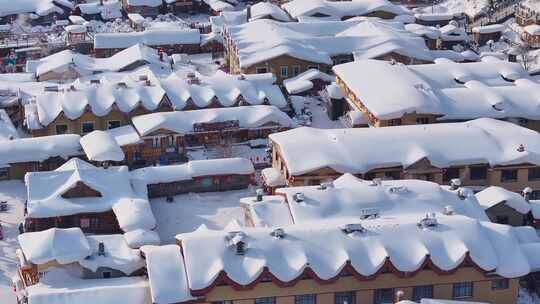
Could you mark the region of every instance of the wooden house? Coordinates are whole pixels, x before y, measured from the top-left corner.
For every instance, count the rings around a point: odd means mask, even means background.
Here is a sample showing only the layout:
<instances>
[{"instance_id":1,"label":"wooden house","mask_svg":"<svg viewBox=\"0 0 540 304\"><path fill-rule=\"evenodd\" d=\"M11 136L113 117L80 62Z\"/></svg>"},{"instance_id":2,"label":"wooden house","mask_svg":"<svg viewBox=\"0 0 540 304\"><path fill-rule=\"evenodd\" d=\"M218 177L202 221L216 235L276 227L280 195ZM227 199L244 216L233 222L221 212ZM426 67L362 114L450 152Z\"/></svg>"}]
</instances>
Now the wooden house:
<instances>
[{"instance_id":1,"label":"wooden house","mask_svg":"<svg viewBox=\"0 0 540 304\"><path fill-rule=\"evenodd\" d=\"M162 0L122 0L122 6L125 12L129 14L135 13L144 16L156 16L159 14L163 4Z\"/></svg>"},{"instance_id":2,"label":"wooden house","mask_svg":"<svg viewBox=\"0 0 540 304\"><path fill-rule=\"evenodd\" d=\"M498 42L501 37L502 33L506 27L501 24L495 24L491 25L474 27L472 30L473 34L473 38L475 42L482 46L486 44L489 41Z\"/></svg>"},{"instance_id":3,"label":"wooden house","mask_svg":"<svg viewBox=\"0 0 540 304\"><path fill-rule=\"evenodd\" d=\"M540 25L534 24L525 27L521 36L521 38L525 43L529 45L533 48L540 48Z\"/></svg>"}]
</instances>

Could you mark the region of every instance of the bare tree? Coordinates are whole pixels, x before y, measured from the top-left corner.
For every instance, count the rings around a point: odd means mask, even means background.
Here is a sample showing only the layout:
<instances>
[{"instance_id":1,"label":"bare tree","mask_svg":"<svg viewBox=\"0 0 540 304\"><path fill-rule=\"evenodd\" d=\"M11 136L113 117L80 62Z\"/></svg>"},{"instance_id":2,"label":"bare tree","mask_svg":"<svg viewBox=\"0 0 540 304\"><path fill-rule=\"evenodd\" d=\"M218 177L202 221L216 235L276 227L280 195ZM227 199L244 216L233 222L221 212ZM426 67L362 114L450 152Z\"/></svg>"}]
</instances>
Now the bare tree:
<instances>
[{"instance_id":1,"label":"bare tree","mask_svg":"<svg viewBox=\"0 0 540 304\"><path fill-rule=\"evenodd\" d=\"M521 59L522 64L525 70L529 71L529 70L534 62L535 63L538 56L538 55L532 53L532 48L529 42L525 41L521 41L515 48L517 57Z\"/></svg>"}]
</instances>

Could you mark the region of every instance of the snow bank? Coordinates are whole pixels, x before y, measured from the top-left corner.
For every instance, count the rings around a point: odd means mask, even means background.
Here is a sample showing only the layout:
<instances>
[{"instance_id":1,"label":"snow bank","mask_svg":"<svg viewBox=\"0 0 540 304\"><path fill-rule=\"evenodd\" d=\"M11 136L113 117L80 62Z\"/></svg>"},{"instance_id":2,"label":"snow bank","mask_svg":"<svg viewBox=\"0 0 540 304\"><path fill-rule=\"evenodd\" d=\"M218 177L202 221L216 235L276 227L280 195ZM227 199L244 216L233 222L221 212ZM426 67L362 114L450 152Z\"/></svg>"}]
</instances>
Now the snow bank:
<instances>
[{"instance_id":1,"label":"snow bank","mask_svg":"<svg viewBox=\"0 0 540 304\"><path fill-rule=\"evenodd\" d=\"M365 173L376 168L400 166L405 168L425 158L433 165L440 168L452 166L485 163L491 166L518 164L523 163L540 164L540 133L506 122L484 118L467 122L361 129L343 129L327 130L304 127L269 135L270 140L278 147L291 175L299 175L327 167L341 173ZM432 138L445 138L434 146ZM519 146L524 145L525 150L520 153ZM376 150L369 148L374 146L385 148Z\"/></svg>"},{"instance_id":2,"label":"snow bank","mask_svg":"<svg viewBox=\"0 0 540 304\"><path fill-rule=\"evenodd\" d=\"M26 259L33 264L45 264L49 262L55 261L61 264L68 264L82 260L91 255L92 251L90 246L86 238L80 228L70 228L66 229L53 228L38 232L30 232L24 233L18 236L18 241Z\"/></svg>"},{"instance_id":3,"label":"snow bank","mask_svg":"<svg viewBox=\"0 0 540 304\"><path fill-rule=\"evenodd\" d=\"M522 214L528 214L531 210L531 205L527 202L523 196L519 194L505 189L501 187L495 186L491 186L479 192L475 195L479 202L482 207L486 210L500 203L503 203L507 206Z\"/></svg>"},{"instance_id":4,"label":"snow bank","mask_svg":"<svg viewBox=\"0 0 540 304\"><path fill-rule=\"evenodd\" d=\"M165 245L163 246L146 246L142 248L146 258L148 274L152 298L152 302L158 304L169 304L187 301L194 299L191 295L188 286L188 280L186 276L186 271L184 267L183 258L179 245Z\"/></svg>"}]
</instances>

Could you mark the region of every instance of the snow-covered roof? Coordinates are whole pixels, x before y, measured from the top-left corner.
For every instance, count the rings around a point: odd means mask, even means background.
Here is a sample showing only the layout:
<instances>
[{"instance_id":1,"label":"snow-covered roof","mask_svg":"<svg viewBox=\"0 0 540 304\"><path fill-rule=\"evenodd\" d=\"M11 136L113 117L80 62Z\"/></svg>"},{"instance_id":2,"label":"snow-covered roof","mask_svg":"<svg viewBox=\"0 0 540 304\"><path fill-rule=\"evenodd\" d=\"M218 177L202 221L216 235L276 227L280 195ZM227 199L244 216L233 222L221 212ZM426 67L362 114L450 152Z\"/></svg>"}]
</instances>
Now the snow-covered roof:
<instances>
[{"instance_id":1,"label":"snow-covered roof","mask_svg":"<svg viewBox=\"0 0 540 304\"><path fill-rule=\"evenodd\" d=\"M263 196L261 201L257 201L256 197L249 197L240 199L240 203L245 207L249 208L251 217L254 226L259 227L281 227L291 225L293 221L284 196L280 195L270 195L266 196Z\"/></svg>"},{"instance_id":2,"label":"snow-covered roof","mask_svg":"<svg viewBox=\"0 0 540 304\"><path fill-rule=\"evenodd\" d=\"M102 162L105 161L122 161L125 157L124 153L113 134L109 132L105 131L95 130L81 138L80 143L85 153L89 160Z\"/></svg>"},{"instance_id":3,"label":"snow-covered roof","mask_svg":"<svg viewBox=\"0 0 540 304\"><path fill-rule=\"evenodd\" d=\"M201 228L191 233L180 234L175 237L181 242L190 290L202 290L212 285L220 274L241 285L249 285L258 281L266 270L276 279L282 282L290 282L302 276L308 269L321 280L330 280L337 277L345 268L362 276L373 276L384 266L389 264L398 271L413 272L422 268L427 259L433 267L446 271L457 269L467 259L481 269L506 277L515 278L531 272L528 257L523 253L522 246L510 226L481 221L460 215L444 215L437 212L433 218L434 225L417 225L425 216L394 216L348 222L331 220L283 227L281 237L276 237L273 228L243 228L240 232L226 231L213 231ZM350 228L363 228L356 231L349 230L347 224L357 224ZM243 250L238 254L238 245L241 241Z\"/></svg>"},{"instance_id":4,"label":"snow-covered roof","mask_svg":"<svg viewBox=\"0 0 540 304\"><path fill-rule=\"evenodd\" d=\"M265 168L261 170L261 176L264 180L265 184L271 187L276 186L282 186L286 185L286 181L282 174L276 168L270 167L269 168Z\"/></svg>"},{"instance_id":5,"label":"snow-covered roof","mask_svg":"<svg viewBox=\"0 0 540 304\"><path fill-rule=\"evenodd\" d=\"M145 254L152 299L152 303L161 304L169 304L178 303L195 299L191 295L188 285L185 267L184 268L183 258L180 247L176 245L165 245L163 246L144 246L141 249Z\"/></svg>"},{"instance_id":6,"label":"snow-covered roof","mask_svg":"<svg viewBox=\"0 0 540 304\"><path fill-rule=\"evenodd\" d=\"M127 244L131 248L139 248L145 245L160 245L160 238L156 231L151 230L141 229L135 229L124 233L124 238Z\"/></svg>"},{"instance_id":7,"label":"snow-covered roof","mask_svg":"<svg viewBox=\"0 0 540 304\"><path fill-rule=\"evenodd\" d=\"M456 63L447 59L436 59L434 64L412 65L393 64L385 61L367 60L357 61L334 66L334 72L366 107L374 115L380 119L399 118L405 114L414 112L440 115L440 120L453 119L470 119L480 117L505 118L510 117L519 117L538 120L540 117L538 97L539 84L531 79L520 64L508 62L492 57L484 57L480 62L466 63ZM385 90L386 83L392 83L392 90Z\"/></svg>"},{"instance_id":8,"label":"snow-covered roof","mask_svg":"<svg viewBox=\"0 0 540 304\"><path fill-rule=\"evenodd\" d=\"M331 82L335 81L335 76L327 74L316 69L310 69L300 74L295 77L284 80L283 84L289 94L295 94L303 92L308 90L312 88L313 84L312 80L318 79L327 82Z\"/></svg>"},{"instance_id":9,"label":"snow-covered roof","mask_svg":"<svg viewBox=\"0 0 540 304\"><path fill-rule=\"evenodd\" d=\"M328 167L342 173L364 173L376 168L382 168L398 166L405 168L425 158L434 166L443 168L455 165L486 164L492 166L528 163L540 165L540 133L510 123L486 118L460 123L448 123L377 128L333 129L319 129L304 127L269 135L271 141L279 146L279 150L287 166L288 172L293 175L299 175L323 168ZM439 141L434 146L433 138L445 139ZM383 147L375 150L370 147ZM522 144L524 149L519 149Z\"/></svg>"},{"instance_id":10,"label":"snow-covered roof","mask_svg":"<svg viewBox=\"0 0 540 304\"><path fill-rule=\"evenodd\" d=\"M505 26L504 24L491 24L493 25L479 26L473 27L472 31L474 32L472 33L488 34L493 33L500 32L504 31L506 27Z\"/></svg>"},{"instance_id":11,"label":"snow-covered roof","mask_svg":"<svg viewBox=\"0 0 540 304\"><path fill-rule=\"evenodd\" d=\"M0 0L0 16L5 16L17 14L28 13L34 13L40 16L45 16L52 13L56 13L60 14L64 13L64 10L56 4L58 3L69 8L73 8L73 4L69 1L49 0L17 0L16 6L12 1L8 0Z\"/></svg>"},{"instance_id":12,"label":"snow-covered roof","mask_svg":"<svg viewBox=\"0 0 540 304\"><path fill-rule=\"evenodd\" d=\"M184 109L190 101L195 107L204 108L211 104L215 97L222 106L229 107L238 103L240 95L249 105L260 105L266 102L279 108L286 107L287 103L283 94L277 85L274 85L275 79L272 73L248 75L236 75L228 74L222 71L217 71L213 76L206 76L195 72L195 81L173 74L165 79L161 80L161 85L165 91L175 109Z\"/></svg>"},{"instance_id":13,"label":"snow-covered roof","mask_svg":"<svg viewBox=\"0 0 540 304\"><path fill-rule=\"evenodd\" d=\"M451 21L450 23L440 28L442 42L443 41L459 42L469 40L469 37L464 28L460 27L456 21Z\"/></svg>"},{"instance_id":14,"label":"snow-covered roof","mask_svg":"<svg viewBox=\"0 0 540 304\"><path fill-rule=\"evenodd\" d=\"M146 184L150 184L167 183L188 180L190 180L196 177L223 175L234 175L232 174L247 175L255 173L253 165L250 160L243 158L225 158L223 159L201 160L193 160L185 164L148 167L132 170L131 175L134 180L142 181Z\"/></svg>"},{"instance_id":15,"label":"snow-covered roof","mask_svg":"<svg viewBox=\"0 0 540 304\"><path fill-rule=\"evenodd\" d=\"M113 235L88 235L86 238L89 244L91 251L90 257L77 261L81 266L95 272L101 267L109 268L121 271L126 275L129 275L145 266L145 262L142 258L138 250L130 248L121 234L117 234ZM99 255L98 252L100 243L104 243L105 255Z\"/></svg>"},{"instance_id":16,"label":"snow-covered roof","mask_svg":"<svg viewBox=\"0 0 540 304\"><path fill-rule=\"evenodd\" d=\"M70 15L68 18L69 20L72 24L83 25L87 22L83 17L76 15Z\"/></svg>"},{"instance_id":17,"label":"snow-covered roof","mask_svg":"<svg viewBox=\"0 0 540 304\"><path fill-rule=\"evenodd\" d=\"M156 220L151 209L149 201L145 198L121 198L118 202L112 205L112 209L115 215L121 229L126 233L143 230L150 231L156 228L157 221ZM148 239L148 236L144 234L139 234L140 238ZM132 235L133 238L136 235Z\"/></svg>"},{"instance_id":18,"label":"snow-covered roof","mask_svg":"<svg viewBox=\"0 0 540 304\"><path fill-rule=\"evenodd\" d=\"M58 135L28 138L23 138L7 141L0 144L0 164L6 164L26 162L38 162L46 160L52 157L60 156L66 158L72 156L82 155L82 151L79 143L80 137L79 135L71 134L65 134L63 135Z\"/></svg>"},{"instance_id":19,"label":"snow-covered roof","mask_svg":"<svg viewBox=\"0 0 540 304\"><path fill-rule=\"evenodd\" d=\"M38 77L49 72L61 73L66 71L71 68L75 69L80 75L90 75L101 72L113 71L115 72L124 71L138 62L145 64L159 62L159 57L156 50L138 43L108 58L96 58L74 52L70 50L65 50L43 58L33 61L27 61L26 71L33 73Z\"/></svg>"},{"instance_id":20,"label":"snow-covered roof","mask_svg":"<svg viewBox=\"0 0 540 304\"><path fill-rule=\"evenodd\" d=\"M5 109L0 109L0 142L14 139L19 138L19 137L18 133L11 120Z\"/></svg>"},{"instance_id":21,"label":"snow-covered roof","mask_svg":"<svg viewBox=\"0 0 540 304\"><path fill-rule=\"evenodd\" d=\"M205 3L214 11L219 12L226 12L234 10L234 6L226 1L218 0L201 0Z\"/></svg>"},{"instance_id":22,"label":"snow-covered roof","mask_svg":"<svg viewBox=\"0 0 540 304\"><path fill-rule=\"evenodd\" d=\"M29 304L69 304L73 303L84 304L90 304L95 303L98 298L100 304L116 304L120 303L141 304L146 304L151 303L150 291L148 281L142 277L126 277L103 279L82 279L70 273L64 268L52 268L47 270L41 278L39 283L26 288Z\"/></svg>"},{"instance_id":23,"label":"snow-covered roof","mask_svg":"<svg viewBox=\"0 0 540 304\"><path fill-rule=\"evenodd\" d=\"M126 0L126 3L131 6L142 6L157 7L162 5L162 0Z\"/></svg>"},{"instance_id":24,"label":"snow-covered roof","mask_svg":"<svg viewBox=\"0 0 540 304\"><path fill-rule=\"evenodd\" d=\"M534 24L523 27L525 28L522 29L529 34L534 35L540 35L540 25Z\"/></svg>"},{"instance_id":25,"label":"snow-covered roof","mask_svg":"<svg viewBox=\"0 0 540 304\"><path fill-rule=\"evenodd\" d=\"M247 23L226 27L226 32L235 46L239 60L240 67L247 67L284 55L303 60L331 65L333 56L344 54L352 54L361 59L376 58L394 52L405 56L428 61L433 59L422 37L405 30L403 23L370 19L364 20L313 22L279 22L272 20L262 19ZM348 3L344 1L335 3Z\"/></svg>"},{"instance_id":26,"label":"snow-covered roof","mask_svg":"<svg viewBox=\"0 0 540 304\"><path fill-rule=\"evenodd\" d=\"M316 0L293 0L282 5L282 8L288 12L294 19L302 16L326 15L340 18L367 15L374 12L385 12L397 15L407 14L411 14L411 12L402 6L396 5L386 0L373 0L351 1L338 1Z\"/></svg>"},{"instance_id":27,"label":"snow-covered roof","mask_svg":"<svg viewBox=\"0 0 540 304\"><path fill-rule=\"evenodd\" d=\"M418 13L414 15L416 19L423 21L448 21L453 19L455 15L448 13Z\"/></svg>"},{"instance_id":28,"label":"snow-covered roof","mask_svg":"<svg viewBox=\"0 0 540 304\"><path fill-rule=\"evenodd\" d=\"M115 49L128 48L139 43L150 46L174 45L179 44L200 44L200 33L198 29L191 29L183 27L163 27L139 32L131 32L123 33L119 32L115 33L99 33L94 36L94 49Z\"/></svg>"},{"instance_id":29,"label":"snow-covered roof","mask_svg":"<svg viewBox=\"0 0 540 304\"><path fill-rule=\"evenodd\" d=\"M118 167L98 168L77 158L73 158L54 171L29 172L25 177L28 195L28 216L32 218L63 216L81 213L93 213L109 211L115 203L124 198L134 197L134 192L130 184L130 179L128 168L124 166ZM100 193L100 197L65 198L61 195L81 183Z\"/></svg>"},{"instance_id":30,"label":"snow-covered roof","mask_svg":"<svg viewBox=\"0 0 540 304\"><path fill-rule=\"evenodd\" d=\"M100 14L101 18L105 20L115 19L118 18L122 18L122 3L118 0L105 0L101 6L100 1L93 2L89 3L82 3L77 5L83 15L90 14L88 15Z\"/></svg>"},{"instance_id":31,"label":"snow-covered roof","mask_svg":"<svg viewBox=\"0 0 540 304\"><path fill-rule=\"evenodd\" d=\"M127 145L140 143L141 139L139 135L135 129L132 125L128 125L116 128L107 130L107 132L111 134L115 139L118 145L122 147Z\"/></svg>"},{"instance_id":32,"label":"snow-covered roof","mask_svg":"<svg viewBox=\"0 0 540 304\"><path fill-rule=\"evenodd\" d=\"M500 203L503 203L507 206L522 214L528 214L531 210L531 206L527 200L523 196L519 194L505 189L497 186L491 186L479 192L475 195L478 201L482 206L486 210Z\"/></svg>"},{"instance_id":33,"label":"snow-covered roof","mask_svg":"<svg viewBox=\"0 0 540 304\"><path fill-rule=\"evenodd\" d=\"M407 214L420 216L430 212L443 213L448 206L452 208L454 213L481 220L489 221L484 211L472 193L464 199L459 197L458 192L432 182L412 180L381 181L380 184L369 181L362 180L350 174L345 174L331 183L324 190L319 186L309 186L280 188L276 190L276 194L281 194L287 197L288 205L292 219L292 224L299 224L318 221L331 218L357 218L364 215L378 213L382 217ZM293 196L297 193L302 193L304 197L302 202L296 202ZM273 223L266 223L273 226L277 225Z\"/></svg>"},{"instance_id":34,"label":"snow-covered roof","mask_svg":"<svg viewBox=\"0 0 540 304\"><path fill-rule=\"evenodd\" d=\"M259 128L271 124L286 127L292 127L296 124L286 114L274 106L259 105L257 106L245 106L226 108L218 108L184 111L164 112L154 113L133 117L132 123L142 137L160 129L164 129L178 133L191 133L195 132L194 125L200 123L210 123L230 121L238 121L240 128Z\"/></svg>"},{"instance_id":35,"label":"snow-covered roof","mask_svg":"<svg viewBox=\"0 0 540 304\"><path fill-rule=\"evenodd\" d=\"M259 2L253 5L252 5L250 9L251 17L250 21L253 20L270 17L276 20L286 22L292 21L290 16L283 9L276 5L270 2Z\"/></svg>"},{"instance_id":36,"label":"snow-covered roof","mask_svg":"<svg viewBox=\"0 0 540 304\"><path fill-rule=\"evenodd\" d=\"M49 262L55 261L61 264L68 264L82 260L93 253L86 238L80 228L69 228L65 229L51 228L47 230L36 232L30 232L24 233L18 236L18 241L26 259L33 264L45 264Z\"/></svg>"}]
</instances>

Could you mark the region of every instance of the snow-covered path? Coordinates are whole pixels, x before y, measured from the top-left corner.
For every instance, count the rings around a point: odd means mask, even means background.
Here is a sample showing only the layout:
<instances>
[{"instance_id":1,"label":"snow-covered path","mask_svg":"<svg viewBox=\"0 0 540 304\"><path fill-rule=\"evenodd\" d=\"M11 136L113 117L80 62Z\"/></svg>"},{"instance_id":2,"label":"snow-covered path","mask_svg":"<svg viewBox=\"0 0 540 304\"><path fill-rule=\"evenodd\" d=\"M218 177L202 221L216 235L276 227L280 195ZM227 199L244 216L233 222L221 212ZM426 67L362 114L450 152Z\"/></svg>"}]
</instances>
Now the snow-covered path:
<instances>
[{"instance_id":1,"label":"snow-covered path","mask_svg":"<svg viewBox=\"0 0 540 304\"><path fill-rule=\"evenodd\" d=\"M4 239L0 241L0 303L16 303L16 299L12 290L10 277L15 274L16 266L16 258L15 251L18 247L17 239L18 233L18 224L23 221L24 213L24 202L26 199L26 190L23 182L13 180L0 182L0 201L8 201L8 211L0 213L0 222L3 228Z\"/></svg>"}]
</instances>

